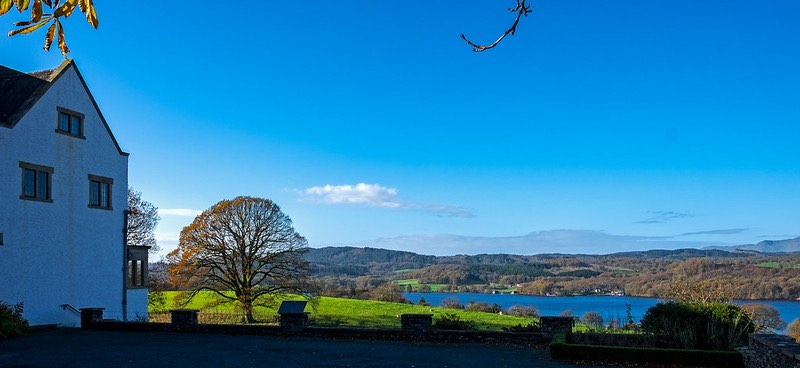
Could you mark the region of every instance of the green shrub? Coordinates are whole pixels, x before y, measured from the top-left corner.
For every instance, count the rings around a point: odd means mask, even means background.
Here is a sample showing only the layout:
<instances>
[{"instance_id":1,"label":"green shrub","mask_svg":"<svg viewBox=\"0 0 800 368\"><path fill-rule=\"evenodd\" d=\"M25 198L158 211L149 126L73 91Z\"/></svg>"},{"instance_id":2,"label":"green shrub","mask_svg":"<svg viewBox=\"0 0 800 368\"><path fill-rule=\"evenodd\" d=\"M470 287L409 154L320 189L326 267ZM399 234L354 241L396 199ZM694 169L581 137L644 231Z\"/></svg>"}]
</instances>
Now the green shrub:
<instances>
[{"instance_id":1,"label":"green shrub","mask_svg":"<svg viewBox=\"0 0 800 368\"><path fill-rule=\"evenodd\" d=\"M669 302L658 304L648 309L642 320L642 329L646 332L664 336L679 343L683 347L689 349L706 349L731 350L735 347L747 344L747 335L754 331L754 326L748 315L740 306L724 303L698 303Z\"/></svg>"},{"instance_id":2,"label":"green shrub","mask_svg":"<svg viewBox=\"0 0 800 368\"><path fill-rule=\"evenodd\" d=\"M476 322L467 320L462 320L460 316L454 313L445 313L440 317L434 319L433 324L433 329L448 330L472 330L476 329Z\"/></svg>"},{"instance_id":3,"label":"green shrub","mask_svg":"<svg viewBox=\"0 0 800 368\"><path fill-rule=\"evenodd\" d=\"M532 322L525 325L519 324L515 326L507 327L502 327L502 331L513 332L541 332L541 326L538 320L533 322Z\"/></svg>"},{"instance_id":4,"label":"green shrub","mask_svg":"<svg viewBox=\"0 0 800 368\"><path fill-rule=\"evenodd\" d=\"M694 366L701 364L706 367L713 367L736 368L744 366L741 355L735 351L680 350L674 349L639 348L608 346L586 345L566 344L563 339L556 338L550 346L550 354L552 358L582 361L596 361L659 364L683 366L683 365Z\"/></svg>"},{"instance_id":5,"label":"green shrub","mask_svg":"<svg viewBox=\"0 0 800 368\"><path fill-rule=\"evenodd\" d=\"M23 304L19 303L13 306L0 301L0 339L5 339L26 334L28 327L28 322L22 317L23 309Z\"/></svg>"}]
</instances>

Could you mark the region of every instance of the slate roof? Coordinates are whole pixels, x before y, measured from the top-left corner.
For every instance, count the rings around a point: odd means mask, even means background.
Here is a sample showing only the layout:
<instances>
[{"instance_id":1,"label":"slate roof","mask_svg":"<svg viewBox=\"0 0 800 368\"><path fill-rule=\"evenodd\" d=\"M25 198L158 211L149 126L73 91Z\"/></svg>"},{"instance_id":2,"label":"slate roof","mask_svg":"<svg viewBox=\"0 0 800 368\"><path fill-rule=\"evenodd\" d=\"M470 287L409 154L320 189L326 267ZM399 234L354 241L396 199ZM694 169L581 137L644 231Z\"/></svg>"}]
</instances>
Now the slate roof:
<instances>
[{"instance_id":1,"label":"slate roof","mask_svg":"<svg viewBox=\"0 0 800 368\"><path fill-rule=\"evenodd\" d=\"M279 307L278 314L304 314L304 310L308 301L283 301Z\"/></svg>"},{"instance_id":2,"label":"slate roof","mask_svg":"<svg viewBox=\"0 0 800 368\"><path fill-rule=\"evenodd\" d=\"M0 65L0 124L12 126L27 112L46 91L52 83L70 63L70 61L65 61L58 68L30 73L28 74Z\"/></svg>"}]
</instances>

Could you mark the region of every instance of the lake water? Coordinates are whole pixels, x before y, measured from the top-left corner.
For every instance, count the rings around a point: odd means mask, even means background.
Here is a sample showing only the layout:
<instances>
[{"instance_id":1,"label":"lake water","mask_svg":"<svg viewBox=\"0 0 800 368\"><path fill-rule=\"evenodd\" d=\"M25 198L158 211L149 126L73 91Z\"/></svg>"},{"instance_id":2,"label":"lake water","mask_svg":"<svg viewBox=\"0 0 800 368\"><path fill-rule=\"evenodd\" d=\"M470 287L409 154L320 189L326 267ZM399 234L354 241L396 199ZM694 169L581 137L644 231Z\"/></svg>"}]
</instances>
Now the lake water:
<instances>
[{"instance_id":1,"label":"lake water","mask_svg":"<svg viewBox=\"0 0 800 368\"><path fill-rule=\"evenodd\" d=\"M419 301L420 297L424 297L426 302L434 306L439 306L444 299L455 298L465 305L470 301L485 302L491 305L495 303L505 309L514 305L531 306L536 308L542 316L556 316L566 310L571 310L573 315L579 317L590 311L599 313L607 324L612 318L624 322L626 317L626 304L630 304L632 316L635 322L639 322L648 308L658 303L659 299L655 298L620 296L560 296L556 297L501 294L455 293L429 293L407 292L403 294L415 304ZM781 318L789 323L795 319L800 318L800 301L743 300L738 300L734 302L740 305L756 303L770 305L776 308L780 313Z\"/></svg>"}]
</instances>

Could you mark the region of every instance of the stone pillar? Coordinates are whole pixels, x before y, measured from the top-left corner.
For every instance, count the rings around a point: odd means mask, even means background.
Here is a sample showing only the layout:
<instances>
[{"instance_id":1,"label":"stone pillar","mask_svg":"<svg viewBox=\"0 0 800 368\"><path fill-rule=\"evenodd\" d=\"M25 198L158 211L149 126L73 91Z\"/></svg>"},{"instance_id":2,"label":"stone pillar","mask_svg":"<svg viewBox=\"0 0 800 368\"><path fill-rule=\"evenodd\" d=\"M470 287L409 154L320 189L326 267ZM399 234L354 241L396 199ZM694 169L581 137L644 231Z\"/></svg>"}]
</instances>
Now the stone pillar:
<instances>
[{"instance_id":1,"label":"stone pillar","mask_svg":"<svg viewBox=\"0 0 800 368\"><path fill-rule=\"evenodd\" d=\"M407 333L418 334L422 334L430 332L432 329L432 314L401 314L401 323L403 332Z\"/></svg>"},{"instance_id":2,"label":"stone pillar","mask_svg":"<svg viewBox=\"0 0 800 368\"><path fill-rule=\"evenodd\" d=\"M177 309L173 310L170 310L171 318L171 324L176 327L183 327L194 326L198 324L198 310L190 309Z\"/></svg>"},{"instance_id":3,"label":"stone pillar","mask_svg":"<svg viewBox=\"0 0 800 368\"><path fill-rule=\"evenodd\" d=\"M552 339L555 335L561 332L567 333L571 333L574 326L574 317L548 316L540 317L542 333L544 337L548 339Z\"/></svg>"},{"instance_id":4,"label":"stone pillar","mask_svg":"<svg viewBox=\"0 0 800 368\"><path fill-rule=\"evenodd\" d=\"M81 328L88 328L93 324L99 322L103 320L103 312L105 308L80 308L81 320Z\"/></svg>"},{"instance_id":5,"label":"stone pillar","mask_svg":"<svg viewBox=\"0 0 800 368\"><path fill-rule=\"evenodd\" d=\"M280 315L280 325L282 330L286 332L301 332L307 327L309 318L308 313L305 312L301 313L284 313Z\"/></svg>"}]
</instances>

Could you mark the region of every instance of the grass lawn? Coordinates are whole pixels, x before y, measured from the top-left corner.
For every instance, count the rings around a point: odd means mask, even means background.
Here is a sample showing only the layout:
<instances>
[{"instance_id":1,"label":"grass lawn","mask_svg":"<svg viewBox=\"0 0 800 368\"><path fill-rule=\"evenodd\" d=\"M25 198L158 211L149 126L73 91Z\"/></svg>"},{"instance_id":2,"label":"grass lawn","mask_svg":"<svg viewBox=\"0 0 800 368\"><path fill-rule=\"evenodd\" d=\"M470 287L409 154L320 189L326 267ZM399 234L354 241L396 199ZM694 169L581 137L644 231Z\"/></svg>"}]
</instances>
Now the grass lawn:
<instances>
[{"instance_id":1,"label":"grass lawn","mask_svg":"<svg viewBox=\"0 0 800 368\"><path fill-rule=\"evenodd\" d=\"M327 297L320 297L316 306L309 303L306 309L312 319L312 323L317 325L386 328L400 328L400 315L408 313L429 313L434 314L434 319L446 313L454 313L464 320L474 321L480 330L500 330L504 327L510 327L519 324L526 325L534 320L529 318L488 313L420 306L419 305ZM184 306L174 302L178 292L165 292L166 309L183 308L200 309L205 311L221 313L238 313L234 305L229 303L210 307L204 307L214 302L214 295L209 292L201 293L188 304ZM276 315L277 304L273 307L256 307L255 312L260 315Z\"/></svg>"}]
</instances>

